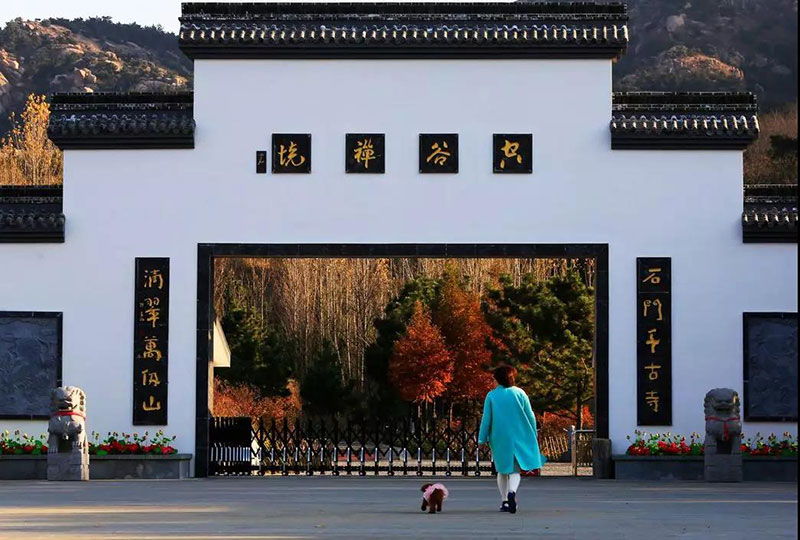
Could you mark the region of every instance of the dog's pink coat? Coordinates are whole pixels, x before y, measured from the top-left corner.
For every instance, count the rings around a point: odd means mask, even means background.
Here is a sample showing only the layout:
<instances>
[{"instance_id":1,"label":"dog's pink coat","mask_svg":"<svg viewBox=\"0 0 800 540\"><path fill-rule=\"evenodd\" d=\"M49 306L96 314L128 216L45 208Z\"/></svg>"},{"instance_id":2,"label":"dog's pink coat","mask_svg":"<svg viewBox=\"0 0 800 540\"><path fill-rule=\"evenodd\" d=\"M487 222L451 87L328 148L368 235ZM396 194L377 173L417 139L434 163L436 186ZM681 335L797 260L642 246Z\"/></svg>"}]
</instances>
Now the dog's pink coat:
<instances>
[{"instance_id":1,"label":"dog's pink coat","mask_svg":"<svg viewBox=\"0 0 800 540\"><path fill-rule=\"evenodd\" d=\"M429 501L431 495L434 491L438 489L443 491L443 500L447 499L448 495L448 490L443 484L439 483L434 483L427 488L423 493L423 497L425 501Z\"/></svg>"}]
</instances>

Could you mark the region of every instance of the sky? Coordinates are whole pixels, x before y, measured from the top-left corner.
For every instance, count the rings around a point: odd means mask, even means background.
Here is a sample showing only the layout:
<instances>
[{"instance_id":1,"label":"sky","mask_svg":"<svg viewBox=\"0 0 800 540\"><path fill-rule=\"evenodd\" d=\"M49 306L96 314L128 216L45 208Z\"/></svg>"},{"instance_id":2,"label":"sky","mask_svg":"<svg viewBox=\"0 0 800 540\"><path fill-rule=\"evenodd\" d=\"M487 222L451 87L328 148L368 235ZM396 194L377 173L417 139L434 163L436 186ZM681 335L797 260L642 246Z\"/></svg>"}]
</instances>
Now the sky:
<instances>
[{"instance_id":1,"label":"sky","mask_svg":"<svg viewBox=\"0 0 800 540\"><path fill-rule=\"evenodd\" d=\"M180 13L181 0L0 0L0 24L18 17L29 19L56 17L69 18L88 18L94 16L111 16L114 21L123 23L134 22L144 26L161 25L165 30L177 33L179 25L178 20ZM281 0L293 2L298 0ZM434 0L417 0L421 1L436 1Z\"/></svg>"}]
</instances>

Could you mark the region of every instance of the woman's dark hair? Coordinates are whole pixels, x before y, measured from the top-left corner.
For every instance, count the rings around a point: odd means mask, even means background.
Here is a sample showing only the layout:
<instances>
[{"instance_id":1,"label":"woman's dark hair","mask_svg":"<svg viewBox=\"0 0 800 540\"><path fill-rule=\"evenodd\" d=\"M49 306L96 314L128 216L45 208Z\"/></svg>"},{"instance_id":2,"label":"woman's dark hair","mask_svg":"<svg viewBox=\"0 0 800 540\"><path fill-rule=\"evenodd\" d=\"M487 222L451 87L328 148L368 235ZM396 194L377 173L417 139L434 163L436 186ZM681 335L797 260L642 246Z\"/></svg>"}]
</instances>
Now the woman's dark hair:
<instances>
[{"instance_id":1,"label":"woman's dark hair","mask_svg":"<svg viewBox=\"0 0 800 540\"><path fill-rule=\"evenodd\" d=\"M512 366L506 365L502 365L494 368L493 373L494 379L502 386L507 388L515 385L515 377L518 371Z\"/></svg>"}]
</instances>

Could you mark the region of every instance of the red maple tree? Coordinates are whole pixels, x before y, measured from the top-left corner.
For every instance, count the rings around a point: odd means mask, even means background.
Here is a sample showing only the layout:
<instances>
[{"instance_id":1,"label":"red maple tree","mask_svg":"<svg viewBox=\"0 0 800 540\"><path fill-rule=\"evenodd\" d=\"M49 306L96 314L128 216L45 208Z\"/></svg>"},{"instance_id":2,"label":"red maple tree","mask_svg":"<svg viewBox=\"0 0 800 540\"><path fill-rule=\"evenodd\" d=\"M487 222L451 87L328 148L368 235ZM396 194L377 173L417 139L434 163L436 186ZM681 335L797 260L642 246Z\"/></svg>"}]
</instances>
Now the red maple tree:
<instances>
[{"instance_id":1,"label":"red maple tree","mask_svg":"<svg viewBox=\"0 0 800 540\"><path fill-rule=\"evenodd\" d=\"M453 362L442 335L438 328L432 323L430 313L421 302L417 301L414 306L414 312L407 326L405 334L395 342L389 365L390 381L403 400L419 404L430 403L445 392L452 377Z\"/></svg>"},{"instance_id":2,"label":"red maple tree","mask_svg":"<svg viewBox=\"0 0 800 540\"><path fill-rule=\"evenodd\" d=\"M443 286L441 296L436 315L436 322L442 333L453 360L453 374L446 393L452 402L464 402L482 398L494 385L494 380L488 370L491 363L492 354L487 345L487 341L492 335L491 328L485 320L478 295L469 293L460 286L457 277L453 274L449 274Z\"/></svg>"}]
</instances>

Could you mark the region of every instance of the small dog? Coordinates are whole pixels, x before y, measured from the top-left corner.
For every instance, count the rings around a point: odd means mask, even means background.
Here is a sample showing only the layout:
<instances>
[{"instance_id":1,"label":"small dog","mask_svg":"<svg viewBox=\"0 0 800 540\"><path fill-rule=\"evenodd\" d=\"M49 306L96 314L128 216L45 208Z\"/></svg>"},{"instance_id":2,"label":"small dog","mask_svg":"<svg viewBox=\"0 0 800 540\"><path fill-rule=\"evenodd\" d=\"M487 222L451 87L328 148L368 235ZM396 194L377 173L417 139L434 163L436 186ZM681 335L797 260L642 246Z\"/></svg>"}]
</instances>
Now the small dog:
<instances>
[{"instance_id":1,"label":"small dog","mask_svg":"<svg viewBox=\"0 0 800 540\"><path fill-rule=\"evenodd\" d=\"M423 493L421 509L424 512L427 508L429 514L435 514L437 510L441 513L443 501L447 499L448 495L448 490L443 484L439 483L429 484L422 485L421 490Z\"/></svg>"}]
</instances>

